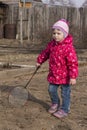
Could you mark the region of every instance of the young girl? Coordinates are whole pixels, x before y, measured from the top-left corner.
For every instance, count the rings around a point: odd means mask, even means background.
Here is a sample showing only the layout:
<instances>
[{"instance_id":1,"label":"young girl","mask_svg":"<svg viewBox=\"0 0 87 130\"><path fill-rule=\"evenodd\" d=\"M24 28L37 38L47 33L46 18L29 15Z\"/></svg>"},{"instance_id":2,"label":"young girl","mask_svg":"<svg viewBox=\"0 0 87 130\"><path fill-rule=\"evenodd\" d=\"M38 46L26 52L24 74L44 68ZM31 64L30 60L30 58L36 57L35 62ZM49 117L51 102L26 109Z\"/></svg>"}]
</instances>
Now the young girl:
<instances>
[{"instance_id":1,"label":"young girl","mask_svg":"<svg viewBox=\"0 0 87 130\"><path fill-rule=\"evenodd\" d=\"M39 55L37 59L37 65L38 67L48 59L49 59L49 70L48 79L47 77L49 84L48 90L52 103L52 104L49 110L48 111L56 117L58 118L62 118L68 115L70 108L70 101L71 85L77 84L76 83L76 79L78 75L78 63L76 54L75 50L73 46L73 39L71 35L69 33L69 28L68 24L65 19L61 19L54 24L52 28L53 30L53 37L52 41L49 42L45 50L42 51ZM62 103L60 107L60 99L58 95L58 89L60 85L61 87L61 93Z\"/></svg>"}]
</instances>

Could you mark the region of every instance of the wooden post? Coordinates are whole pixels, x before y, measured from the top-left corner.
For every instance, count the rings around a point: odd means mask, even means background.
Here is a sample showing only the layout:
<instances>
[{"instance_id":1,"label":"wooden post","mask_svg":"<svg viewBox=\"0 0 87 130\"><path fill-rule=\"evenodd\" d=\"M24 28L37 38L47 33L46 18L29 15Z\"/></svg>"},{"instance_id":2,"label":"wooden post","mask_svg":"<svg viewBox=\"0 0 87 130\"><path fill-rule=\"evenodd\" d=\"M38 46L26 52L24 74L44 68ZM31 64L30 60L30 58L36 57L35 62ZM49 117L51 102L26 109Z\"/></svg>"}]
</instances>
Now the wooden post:
<instances>
[{"instance_id":1,"label":"wooden post","mask_svg":"<svg viewBox=\"0 0 87 130\"><path fill-rule=\"evenodd\" d=\"M25 7L25 0L24 0L23 5L24 9Z\"/></svg>"},{"instance_id":2,"label":"wooden post","mask_svg":"<svg viewBox=\"0 0 87 130\"><path fill-rule=\"evenodd\" d=\"M22 14L22 10L21 8L19 14L20 12L20 38L21 46L23 43L23 24L22 26L23 22L23 18Z\"/></svg>"},{"instance_id":3,"label":"wooden post","mask_svg":"<svg viewBox=\"0 0 87 130\"><path fill-rule=\"evenodd\" d=\"M14 5L12 4L12 23L10 24L13 24L13 21L14 17L13 19L14 15ZM13 4L13 0L12 1Z\"/></svg>"},{"instance_id":4,"label":"wooden post","mask_svg":"<svg viewBox=\"0 0 87 130\"><path fill-rule=\"evenodd\" d=\"M30 19L32 8L32 3L29 8L28 15L28 41L29 41L30 29L30 25L29 27L30 23Z\"/></svg>"},{"instance_id":5,"label":"wooden post","mask_svg":"<svg viewBox=\"0 0 87 130\"><path fill-rule=\"evenodd\" d=\"M12 7L12 17L11 24L13 24L13 4Z\"/></svg>"},{"instance_id":6,"label":"wooden post","mask_svg":"<svg viewBox=\"0 0 87 130\"><path fill-rule=\"evenodd\" d=\"M30 7L28 11L28 40L29 42L30 30L30 19L32 8Z\"/></svg>"},{"instance_id":7,"label":"wooden post","mask_svg":"<svg viewBox=\"0 0 87 130\"><path fill-rule=\"evenodd\" d=\"M29 40L29 20L30 22L29 17L29 10L28 13L28 42Z\"/></svg>"}]
</instances>

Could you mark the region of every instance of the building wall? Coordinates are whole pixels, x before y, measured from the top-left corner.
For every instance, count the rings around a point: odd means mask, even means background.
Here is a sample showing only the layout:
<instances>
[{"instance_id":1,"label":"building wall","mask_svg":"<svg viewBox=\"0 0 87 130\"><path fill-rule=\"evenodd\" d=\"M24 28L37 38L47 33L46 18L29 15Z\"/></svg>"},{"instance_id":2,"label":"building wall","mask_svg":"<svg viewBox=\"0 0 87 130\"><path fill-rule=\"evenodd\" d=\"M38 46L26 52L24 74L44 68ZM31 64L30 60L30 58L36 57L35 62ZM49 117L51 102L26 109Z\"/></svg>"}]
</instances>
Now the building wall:
<instances>
[{"instance_id":1,"label":"building wall","mask_svg":"<svg viewBox=\"0 0 87 130\"><path fill-rule=\"evenodd\" d=\"M35 44L42 43L46 44L51 38L51 28L54 23L55 22L61 18L64 18L68 20L70 24L70 33L73 34L74 38L74 44L76 47L77 48L87 48L87 13L87 8L84 7L84 8L65 7L61 6L51 6L40 3L34 2L32 7L30 8L20 8L15 5L11 6L10 4L9 9L9 11L7 21L7 23L14 24L16 24L17 30L17 34L20 38L20 23L21 25L20 18L20 12L22 12L22 16L23 38L26 39L28 38L31 43L33 42Z\"/></svg>"}]
</instances>

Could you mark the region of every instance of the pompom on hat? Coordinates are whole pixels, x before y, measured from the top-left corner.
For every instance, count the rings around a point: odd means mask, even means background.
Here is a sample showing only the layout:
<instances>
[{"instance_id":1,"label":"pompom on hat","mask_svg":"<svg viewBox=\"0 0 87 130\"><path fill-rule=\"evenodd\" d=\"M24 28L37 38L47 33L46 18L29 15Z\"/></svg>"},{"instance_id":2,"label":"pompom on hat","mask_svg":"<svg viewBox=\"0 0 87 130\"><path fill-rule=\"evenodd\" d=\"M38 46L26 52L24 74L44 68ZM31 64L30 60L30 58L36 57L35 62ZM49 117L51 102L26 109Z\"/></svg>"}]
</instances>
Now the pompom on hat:
<instances>
[{"instance_id":1,"label":"pompom on hat","mask_svg":"<svg viewBox=\"0 0 87 130\"><path fill-rule=\"evenodd\" d=\"M69 29L68 22L64 19L62 19L60 20L55 23L54 24L52 27L52 29L57 29L61 30L64 34L65 39L68 35L69 33Z\"/></svg>"}]
</instances>

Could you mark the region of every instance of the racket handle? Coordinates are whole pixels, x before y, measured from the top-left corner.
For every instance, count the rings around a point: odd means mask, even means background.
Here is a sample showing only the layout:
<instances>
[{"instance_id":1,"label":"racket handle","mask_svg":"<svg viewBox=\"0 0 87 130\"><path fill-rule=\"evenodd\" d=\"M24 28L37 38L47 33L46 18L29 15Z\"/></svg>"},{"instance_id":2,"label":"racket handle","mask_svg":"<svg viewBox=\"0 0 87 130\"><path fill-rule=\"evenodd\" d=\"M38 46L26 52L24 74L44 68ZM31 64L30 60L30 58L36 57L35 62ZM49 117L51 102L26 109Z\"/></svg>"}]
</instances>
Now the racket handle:
<instances>
[{"instance_id":1,"label":"racket handle","mask_svg":"<svg viewBox=\"0 0 87 130\"><path fill-rule=\"evenodd\" d=\"M37 66L34 72L31 77L27 83L24 87L25 88L27 88L28 85L31 81L34 75L35 75L37 71L40 67L39 65L38 68Z\"/></svg>"}]
</instances>

